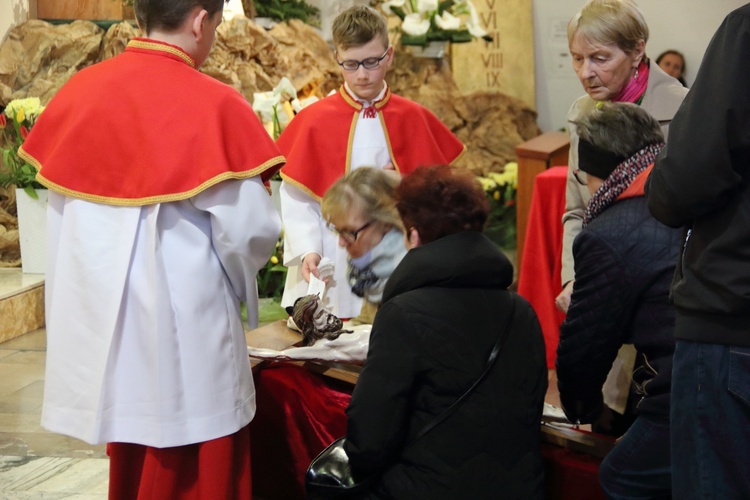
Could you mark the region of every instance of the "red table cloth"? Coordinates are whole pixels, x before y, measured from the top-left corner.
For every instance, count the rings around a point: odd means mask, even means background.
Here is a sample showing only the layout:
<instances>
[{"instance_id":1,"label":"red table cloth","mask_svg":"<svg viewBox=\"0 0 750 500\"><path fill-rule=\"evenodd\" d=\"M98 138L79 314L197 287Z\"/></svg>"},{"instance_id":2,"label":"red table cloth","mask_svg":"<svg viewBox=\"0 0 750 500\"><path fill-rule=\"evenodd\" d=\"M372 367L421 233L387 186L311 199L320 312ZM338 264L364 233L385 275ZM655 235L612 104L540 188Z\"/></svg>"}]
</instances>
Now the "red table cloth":
<instances>
[{"instance_id":1,"label":"red table cloth","mask_svg":"<svg viewBox=\"0 0 750 500\"><path fill-rule=\"evenodd\" d=\"M250 439L253 495L268 500L304 500L304 474L311 460L331 442L346 433L347 418L345 412L353 387L349 384L321 376L293 363L281 362L272 364L254 373L257 403L257 413L250 425ZM599 459L548 443L542 443L547 498L551 500L596 500L605 498L598 482Z\"/></svg>"},{"instance_id":2,"label":"red table cloth","mask_svg":"<svg viewBox=\"0 0 750 500\"><path fill-rule=\"evenodd\" d=\"M553 167L538 175L535 179L518 281L518 293L529 301L538 316L545 339L548 368L554 368L559 337L559 328L566 316L555 307L554 299L561 291L561 259L563 232L562 218L565 208L565 191L568 167Z\"/></svg>"}]
</instances>

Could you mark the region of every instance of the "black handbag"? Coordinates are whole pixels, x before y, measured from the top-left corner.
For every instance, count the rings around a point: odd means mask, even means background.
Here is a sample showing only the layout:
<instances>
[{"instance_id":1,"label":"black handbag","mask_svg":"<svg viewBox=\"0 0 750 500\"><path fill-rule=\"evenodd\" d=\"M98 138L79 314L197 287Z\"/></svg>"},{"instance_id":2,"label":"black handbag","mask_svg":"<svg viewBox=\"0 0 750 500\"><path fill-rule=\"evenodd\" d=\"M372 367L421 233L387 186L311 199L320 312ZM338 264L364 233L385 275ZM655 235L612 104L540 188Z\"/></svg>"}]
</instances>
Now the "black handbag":
<instances>
[{"instance_id":1,"label":"black handbag","mask_svg":"<svg viewBox=\"0 0 750 500\"><path fill-rule=\"evenodd\" d=\"M340 437L334 441L312 460L306 472L305 479L305 485L308 500L315 500L356 498L369 490L379 479L381 473L374 474L366 478L355 478L350 467L349 459L344 449L345 437ZM484 371L468 390L449 407L433 419L404 449L411 446L448 417L457 409L487 376L498 356L508 334L510 322L514 314L515 308L515 296L511 293L511 309L501 334L497 340L487 360Z\"/></svg>"},{"instance_id":2,"label":"black handbag","mask_svg":"<svg viewBox=\"0 0 750 500\"><path fill-rule=\"evenodd\" d=\"M369 489L380 475L376 474L361 480L355 480L350 468L348 456L343 448L346 438L340 437L327 446L317 457L313 459L306 473L305 480L306 491L308 500L319 500L337 498L355 498Z\"/></svg>"}]
</instances>

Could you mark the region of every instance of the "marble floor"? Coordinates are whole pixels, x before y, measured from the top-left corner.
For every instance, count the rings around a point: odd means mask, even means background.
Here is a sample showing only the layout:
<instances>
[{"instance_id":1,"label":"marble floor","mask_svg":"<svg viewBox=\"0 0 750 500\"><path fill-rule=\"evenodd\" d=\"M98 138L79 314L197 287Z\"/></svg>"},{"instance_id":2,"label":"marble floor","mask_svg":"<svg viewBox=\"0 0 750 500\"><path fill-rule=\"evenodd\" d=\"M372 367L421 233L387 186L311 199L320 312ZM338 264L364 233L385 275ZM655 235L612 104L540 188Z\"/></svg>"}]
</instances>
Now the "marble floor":
<instances>
[{"instance_id":1,"label":"marble floor","mask_svg":"<svg viewBox=\"0 0 750 500\"><path fill-rule=\"evenodd\" d=\"M92 446L78 440L45 431L40 424L46 352L46 332L43 327L0 344L0 500L54 499L103 500L107 498L109 464L104 445ZM0 272L0 298L37 284L43 276ZM261 322L277 320L284 311L272 301L264 300L261 305Z\"/></svg>"},{"instance_id":2,"label":"marble floor","mask_svg":"<svg viewBox=\"0 0 750 500\"><path fill-rule=\"evenodd\" d=\"M0 499L72 499L83 500L106 499L108 483L108 462L104 445L92 446L77 440L48 432L40 426L46 343L45 329L40 329L0 344L0 424Z\"/></svg>"}]
</instances>

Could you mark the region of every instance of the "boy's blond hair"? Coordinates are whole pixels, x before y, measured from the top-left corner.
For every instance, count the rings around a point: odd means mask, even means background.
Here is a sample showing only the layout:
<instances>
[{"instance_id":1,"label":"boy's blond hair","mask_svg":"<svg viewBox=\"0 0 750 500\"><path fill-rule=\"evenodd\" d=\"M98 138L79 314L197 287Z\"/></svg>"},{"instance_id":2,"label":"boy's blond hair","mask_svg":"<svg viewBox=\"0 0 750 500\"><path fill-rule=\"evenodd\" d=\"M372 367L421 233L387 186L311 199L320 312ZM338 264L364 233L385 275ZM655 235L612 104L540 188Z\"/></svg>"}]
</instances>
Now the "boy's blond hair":
<instances>
[{"instance_id":1,"label":"boy's blond hair","mask_svg":"<svg viewBox=\"0 0 750 500\"><path fill-rule=\"evenodd\" d=\"M384 48L388 48L388 28L386 20L378 11L371 7L363 5L358 5L349 8L340 13L333 21L332 30L334 46L337 50L347 50L353 47L359 47L365 45L377 37L383 42Z\"/></svg>"}]
</instances>

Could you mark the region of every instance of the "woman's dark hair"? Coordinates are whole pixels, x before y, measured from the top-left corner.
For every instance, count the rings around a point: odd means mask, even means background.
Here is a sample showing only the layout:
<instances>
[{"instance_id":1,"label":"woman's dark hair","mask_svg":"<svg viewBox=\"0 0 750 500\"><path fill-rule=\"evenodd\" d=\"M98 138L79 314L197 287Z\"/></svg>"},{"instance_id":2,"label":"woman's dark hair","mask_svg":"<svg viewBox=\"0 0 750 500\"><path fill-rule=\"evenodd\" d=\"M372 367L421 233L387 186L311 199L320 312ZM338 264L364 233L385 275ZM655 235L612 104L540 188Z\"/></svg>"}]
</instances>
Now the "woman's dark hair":
<instances>
[{"instance_id":1,"label":"woman's dark hair","mask_svg":"<svg viewBox=\"0 0 750 500\"><path fill-rule=\"evenodd\" d=\"M656 64L659 65L661 61L665 56L670 55L675 55L679 57L682 62L681 75L677 78L683 86L687 86L686 82L684 79L686 72L686 60L684 55L680 52L676 50L671 49L663 52L658 56L656 60Z\"/></svg>"},{"instance_id":2,"label":"woman's dark hair","mask_svg":"<svg viewBox=\"0 0 750 500\"><path fill-rule=\"evenodd\" d=\"M443 237L463 231L482 231L488 217L490 205L480 183L471 172L446 165L421 166L402 180L396 191L397 208L408 234L412 228L417 228L422 244L431 242Z\"/></svg>"},{"instance_id":3,"label":"woman's dark hair","mask_svg":"<svg viewBox=\"0 0 750 500\"><path fill-rule=\"evenodd\" d=\"M206 10L211 17L221 10L226 0L135 0L134 7L136 18L140 27L144 33L148 33L154 29L163 29L167 31L173 31L177 29L186 18L192 9L198 6Z\"/></svg>"},{"instance_id":4,"label":"woman's dark hair","mask_svg":"<svg viewBox=\"0 0 750 500\"><path fill-rule=\"evenodd\" d=\"M668 55L675 55L681 58L682 62L682 73L685 74L685 59L684 55L680 52L676 50L671 49L663 52L656 58L656 63L659 64L664 57Z\"/></svg>"}]
</instances>

